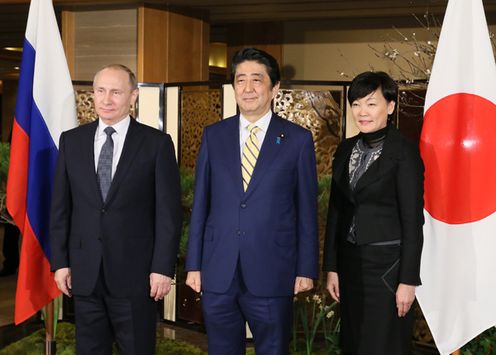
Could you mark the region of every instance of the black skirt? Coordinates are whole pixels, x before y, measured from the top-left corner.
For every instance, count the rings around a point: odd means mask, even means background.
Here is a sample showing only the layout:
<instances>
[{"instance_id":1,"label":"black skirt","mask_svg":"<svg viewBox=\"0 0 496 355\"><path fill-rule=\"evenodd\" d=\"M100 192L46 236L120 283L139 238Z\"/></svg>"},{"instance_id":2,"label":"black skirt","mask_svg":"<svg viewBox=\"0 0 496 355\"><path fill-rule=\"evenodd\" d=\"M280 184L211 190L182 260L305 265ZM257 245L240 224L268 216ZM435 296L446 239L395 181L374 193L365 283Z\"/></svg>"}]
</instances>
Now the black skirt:
<instances>
[{"instance_id":1,"label":"black skirt","mask_svg":"<svg viewBox=\"0 0 496 355\"><path fill-rule=\"evenodd\" d=\"M411 308L406 316L401 318L397 316L396 298L395 294L398 284L400 261L400 245L375 246L367 245L357 246L345 241L341 246L338 261L338 270L340 286L341 346L344 352L352 354L382 355L411 354L411 347L414 317L414 312Z\"/></svg>"}]
</instances>

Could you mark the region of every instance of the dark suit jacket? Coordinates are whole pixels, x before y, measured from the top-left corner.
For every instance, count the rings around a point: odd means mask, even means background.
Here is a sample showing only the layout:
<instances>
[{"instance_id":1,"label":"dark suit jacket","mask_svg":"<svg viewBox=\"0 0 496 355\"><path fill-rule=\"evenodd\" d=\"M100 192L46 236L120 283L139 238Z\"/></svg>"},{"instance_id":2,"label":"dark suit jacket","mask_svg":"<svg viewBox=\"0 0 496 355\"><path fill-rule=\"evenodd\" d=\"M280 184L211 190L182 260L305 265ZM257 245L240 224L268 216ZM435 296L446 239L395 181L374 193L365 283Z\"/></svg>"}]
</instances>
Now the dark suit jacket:
<instances>
[{"instance_id":1,"label":"dark suit jacket","mask_svg":"<svg viewBox=\"0 0 496 355\"><path fill-rule=\"evenodd\" d=\"M239 133L239 116L235 116L207 127L204 131L196 168L196 184L186 266L186 271L201 271L203 290L222 293L228 290L239 260L245 284L252 294L265 297L286 296L293 295L295 276L318 278L317 204L316 200L317 188L316 169L313 140L310 132L273 114L247 192L243 191L241 172Z\"/></svg>"},{"instance_id":2,"label":"dark suit jacket","mask_svg":"<svg viewBox=\"0 0 496 355\"><path fill-rule=\"evenodd\" d=\"M51 212L50 230L51 246L51 267L53 271L66 267L71 267L73 293L77 295L89 295L94 288L102 262L107 288L121 297L138 293L149 292L149 273L154 272L170 276L174 275L181 224L180 179L172 142L169 135L131 120L120 159L106 201L102 201L95 170L94 141L97 121L63 133L60 138L59 153L55 176Z\"/></svg>"},{"instance_id":3,"label":"dark suit jacket","mask_svg":"<svg viewBox=\"0 0 496 355\"><path fill-rule=\"evenodd\" d=\"M368 169L357 183L355 190L351 191L349 184L349 159L354 146L361 135L344 140L336 151L333 163L333 172L324 253L324 271L338 271L338 250L347 237L353 215L356 215L356 241L358 245L401 239L400 282L413 285L420 284L419 270L423 238L423 196L424 168L417 146L402 136L396 128L389 126L381 155Z\"/></svg>"}]
</instances>

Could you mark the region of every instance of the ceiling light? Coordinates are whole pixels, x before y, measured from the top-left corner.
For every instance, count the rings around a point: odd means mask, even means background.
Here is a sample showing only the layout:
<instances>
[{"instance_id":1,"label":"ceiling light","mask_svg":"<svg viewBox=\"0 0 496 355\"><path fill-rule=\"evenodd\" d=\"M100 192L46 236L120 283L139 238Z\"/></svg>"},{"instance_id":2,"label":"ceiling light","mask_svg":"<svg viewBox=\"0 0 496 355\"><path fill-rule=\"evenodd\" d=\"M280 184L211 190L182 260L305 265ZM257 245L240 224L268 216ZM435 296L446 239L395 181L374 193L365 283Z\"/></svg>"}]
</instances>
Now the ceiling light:
<instances>
[{"instance_id":1,"label":"ceiling light","mask_svg":"<svg viewBox=\"0 0 496 355\"><path fill-rule=\"evenodd\" d=\"M214 42L210 43L209 54L209 66L213 66L222 68L226 68L227 66L227 44L225 43Z\"/></svg>"},{"instance_id":2,"label":"ceiling light","mask_svg":"<svg viewBox=\"0 0 496 355\"><path fill-rule=\"evenodd\" d=\"M18 52L22 52L23 50L23 48L19 47L5 47L2 49L9 51Z\"/></svg>"}]
</instances>

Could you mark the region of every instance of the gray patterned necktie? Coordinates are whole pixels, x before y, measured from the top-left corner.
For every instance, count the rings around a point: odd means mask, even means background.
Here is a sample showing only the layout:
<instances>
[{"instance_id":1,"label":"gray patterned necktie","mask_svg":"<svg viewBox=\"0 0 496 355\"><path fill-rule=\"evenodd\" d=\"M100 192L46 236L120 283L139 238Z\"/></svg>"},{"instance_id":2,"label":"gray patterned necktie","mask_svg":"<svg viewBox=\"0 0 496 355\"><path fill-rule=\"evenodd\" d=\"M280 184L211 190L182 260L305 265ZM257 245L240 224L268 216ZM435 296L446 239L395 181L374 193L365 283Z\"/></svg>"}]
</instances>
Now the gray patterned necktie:
<instances>
[{"instance_id":1,"label":"gray patterned necktie","mask_svg":"<svg viewBox=\"0 0 496 355\"><path fill-rule=\"evenodd\" d=\"M97 170L97 174L103 201L105 201L107 196L108 191L112 180L112 164L114 144L112 137L111 139L112 134L116 132L115 129L109 126L104 131L107 135L106 140L102 147L99 157Z\"/></svg>"}]
</instances>

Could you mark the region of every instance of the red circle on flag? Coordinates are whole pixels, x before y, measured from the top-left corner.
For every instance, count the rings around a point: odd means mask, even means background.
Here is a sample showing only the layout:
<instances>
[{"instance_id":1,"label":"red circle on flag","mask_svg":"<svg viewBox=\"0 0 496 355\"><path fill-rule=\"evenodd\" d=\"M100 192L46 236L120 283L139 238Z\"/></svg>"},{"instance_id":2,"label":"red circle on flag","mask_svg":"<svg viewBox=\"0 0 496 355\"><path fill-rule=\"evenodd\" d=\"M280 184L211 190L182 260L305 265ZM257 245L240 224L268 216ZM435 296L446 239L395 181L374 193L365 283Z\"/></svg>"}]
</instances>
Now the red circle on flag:
<instances>
[{"instance_id":1,"label":"red circle on flag","mask_svg":"<svg viewBox=\"0 0 496 355\"><path fill-rule=\"evenodd\" d=\"M488 100L476 95L460 93L448 96L440 100L430 107L425 115L420 144L421 153L425 166L425 208L435 219L451 224L457 224L473 222L484 218L496 211L496 105Z\"/></svg>"}]
</instances>

